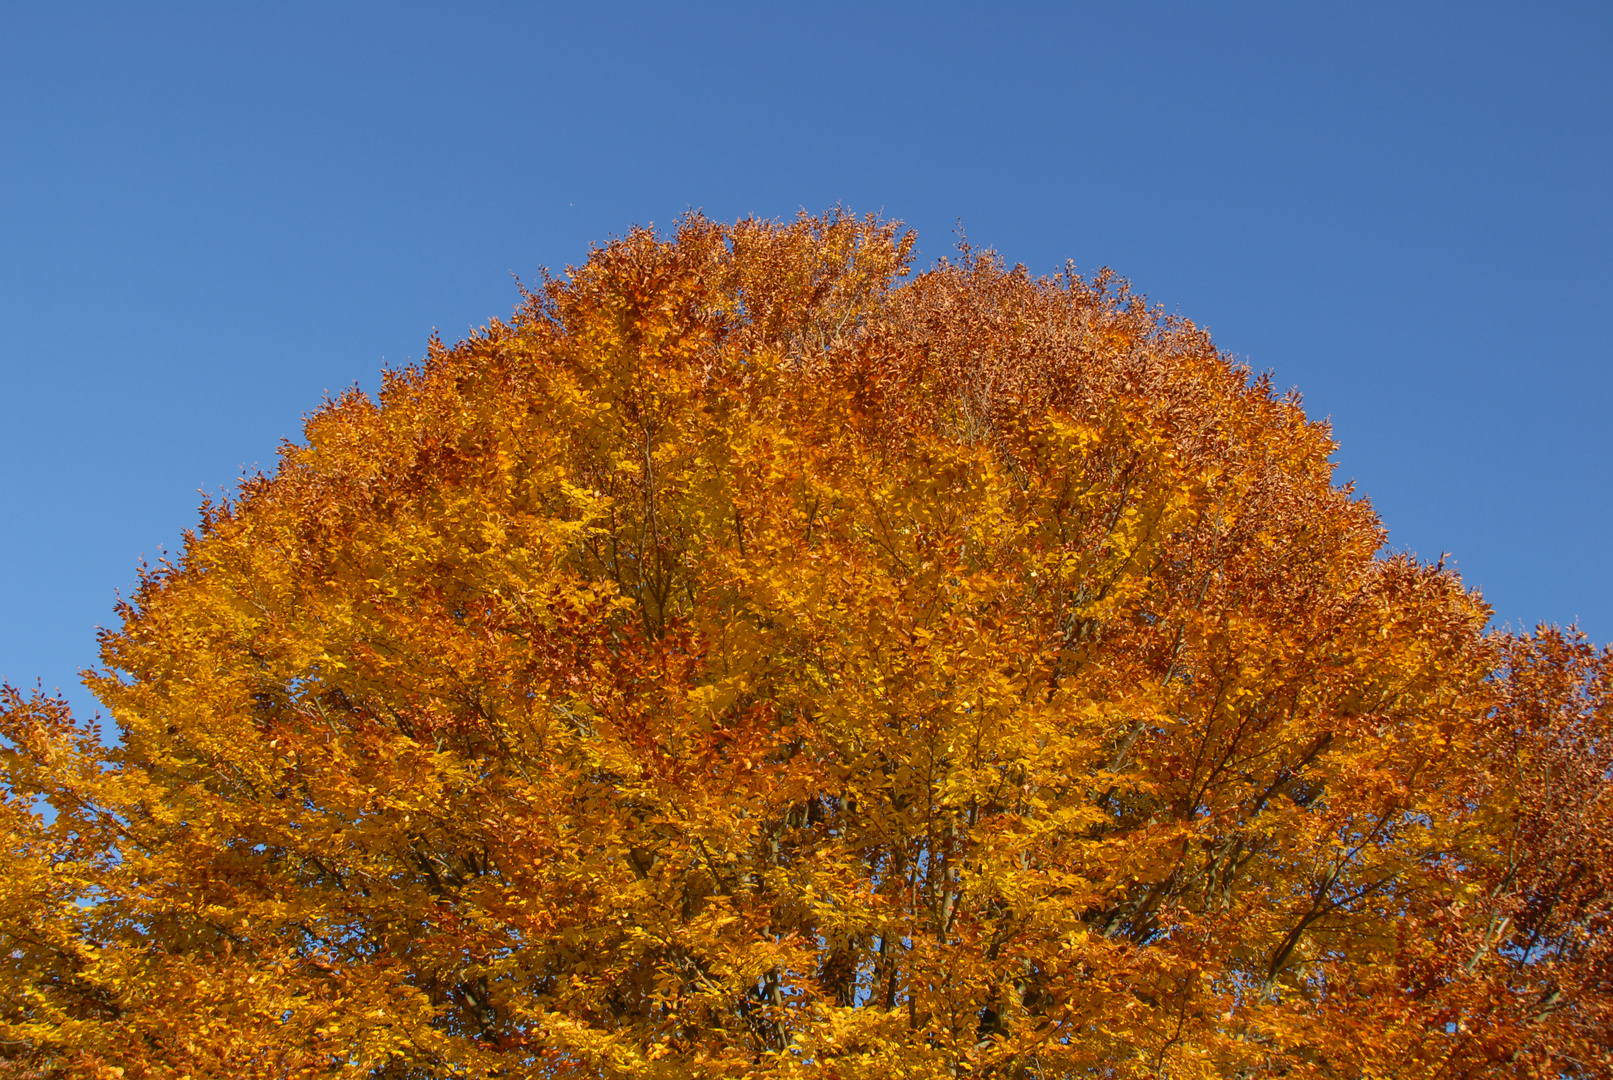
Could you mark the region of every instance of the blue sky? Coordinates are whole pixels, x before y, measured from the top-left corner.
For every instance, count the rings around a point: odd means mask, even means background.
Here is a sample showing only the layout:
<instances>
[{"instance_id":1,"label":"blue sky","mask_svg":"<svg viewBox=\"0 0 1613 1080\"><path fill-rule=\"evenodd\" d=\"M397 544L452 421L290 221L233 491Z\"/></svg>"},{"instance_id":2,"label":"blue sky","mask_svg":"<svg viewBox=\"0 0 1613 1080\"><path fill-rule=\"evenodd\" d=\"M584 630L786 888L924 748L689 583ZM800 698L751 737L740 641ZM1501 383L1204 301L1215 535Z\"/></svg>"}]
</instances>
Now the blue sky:
<instances>
[{"instance_id":1,"label":"blue sky","mask_svg":"<svg viewBox=\"0 0 1613 1080\"><path fill-rule=\"evenodd\" d=\"M153 558L195 520L200 491L229 490L245 469L265 465L327 391L377 386L380 368L420 357L433 327L450 340L515 306L514 280L585 259L590 243L700 207L715 217L786 216L839 204L903 219L918 231L922 263L949 251L960 218L970 239L1038 272L1112 266L1155 302L1208 326L1222 348L1304 392L1308 412L1335 424L1339 480L1354 479L1388 523L1392 545L1435 560L1445 550L1508 624L1577 620L1598 641L1613 640L1610 300L1613 290L1613 6L1602 4L446 5L4 5L0 25L0 678L61 688L93 712L76 679L142 555Z\"/></svg>"}]
</instances>

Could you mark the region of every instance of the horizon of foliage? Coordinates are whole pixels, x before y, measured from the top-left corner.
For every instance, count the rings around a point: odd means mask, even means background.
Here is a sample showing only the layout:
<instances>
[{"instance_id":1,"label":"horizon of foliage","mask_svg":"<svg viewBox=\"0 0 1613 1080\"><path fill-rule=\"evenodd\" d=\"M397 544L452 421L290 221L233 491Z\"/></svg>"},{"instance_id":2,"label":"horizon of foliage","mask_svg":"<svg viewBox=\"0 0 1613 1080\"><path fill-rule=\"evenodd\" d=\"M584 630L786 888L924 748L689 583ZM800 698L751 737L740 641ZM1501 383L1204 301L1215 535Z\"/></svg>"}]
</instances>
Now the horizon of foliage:
<instances>
[{"instance_id":1,"label":"horizon of foliage","mask_svg":"<svg viewBox=\"0 0 1613 1080\"><path fill-rule=\"evenodd\" d=\"M669 236L638 228L524 297L516 314L385 378L377 399L349 392L312 415L275 470L208 504L177 557L146 572L86 680L117 726L112 737L40 694L0 696L0 1077L1024 1078L1595 1077L1613 1072L1613 656L1572 631L1490 632L1488 608L1448 569L1380 552L1386 534L1367 502L1333 483L1330 430L1226 356L1191 322L1152 310L1113 275L1037 277L976 250L914 274L911 232L836 210L786 223L685 216Z\"/></svg>"}]
</instances>

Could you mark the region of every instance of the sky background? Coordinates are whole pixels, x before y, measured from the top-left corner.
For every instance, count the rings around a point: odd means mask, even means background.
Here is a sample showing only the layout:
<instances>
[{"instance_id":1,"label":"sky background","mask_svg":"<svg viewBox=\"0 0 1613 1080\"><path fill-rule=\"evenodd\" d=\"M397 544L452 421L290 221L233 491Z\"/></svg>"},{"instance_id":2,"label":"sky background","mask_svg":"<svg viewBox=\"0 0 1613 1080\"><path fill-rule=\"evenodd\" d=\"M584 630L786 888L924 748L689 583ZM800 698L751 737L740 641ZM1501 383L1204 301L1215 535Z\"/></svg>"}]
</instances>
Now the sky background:
<instances>
[{"instance_id":1,"label":"sky background","mask_svg":"<svg viewBox=\"0 0 1613 1080\"><path fill-rule=\"evenodd\" d=\"M1578 621L1596 641L1613 641L1613 457L1607 413L1613 387L1613 5L1049 4L105 5L0 3L0 679L61 689L86 713L95 705L76 682L141 557L154 558L194 523L201 491L230 491L244 470L268 466L322 397L422 356L434 327L449 341L517 304L515 280L583 261L592 243L699 208L722 220L845 206L901 219L917 230L921 265L949 252L960 218L971 241L1040 273L1111 266L1154 302L1208 326L1221 348L1303 392L1308 414L1333 421L1340 483L1353 479L1389 525L1390 545L1434 561L1446 550L1507 625Z\"/></svg>"}]
</instances>

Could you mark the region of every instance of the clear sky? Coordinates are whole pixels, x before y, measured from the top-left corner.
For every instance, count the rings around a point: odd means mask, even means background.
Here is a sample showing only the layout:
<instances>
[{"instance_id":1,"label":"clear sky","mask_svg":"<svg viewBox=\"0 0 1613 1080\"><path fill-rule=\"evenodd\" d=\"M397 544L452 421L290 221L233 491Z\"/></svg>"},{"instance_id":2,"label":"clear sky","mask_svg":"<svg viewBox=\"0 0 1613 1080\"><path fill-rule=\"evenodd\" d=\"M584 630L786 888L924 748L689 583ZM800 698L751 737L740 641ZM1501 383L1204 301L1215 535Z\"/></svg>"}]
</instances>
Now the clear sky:
<instances>
[{"instance_id":1,"label":"clear sky","mask_svg":"<svg viewBox=\"0 0 1613 1080\"><path fill-rule=\"evenodd\" d=\"M1613 641L1613 451L1607 414L1613 390L1613 4L1576 4L596 4L0 5L0 678L61 688L89 706L75 679L142 555L154 557L195 521L199 490L228 491L246 468L265 466L327 391L377 387L379 370L421 356L433 327L451 340L516 304L514 280L584 260L590 244L697 207L718 218L788 216L837 204L903 219L918 231L922 263L950 250L959 218L972 241L1039 272L1112 266L1155 302L1208 326L1222 349L1302 390L1310 415L1334 422L1339 481L1354 479L1390 526L1390 544L1433 560L1446 550L1507 624L1578 621L1597 641Z\"/></svg>"}]
</instances>

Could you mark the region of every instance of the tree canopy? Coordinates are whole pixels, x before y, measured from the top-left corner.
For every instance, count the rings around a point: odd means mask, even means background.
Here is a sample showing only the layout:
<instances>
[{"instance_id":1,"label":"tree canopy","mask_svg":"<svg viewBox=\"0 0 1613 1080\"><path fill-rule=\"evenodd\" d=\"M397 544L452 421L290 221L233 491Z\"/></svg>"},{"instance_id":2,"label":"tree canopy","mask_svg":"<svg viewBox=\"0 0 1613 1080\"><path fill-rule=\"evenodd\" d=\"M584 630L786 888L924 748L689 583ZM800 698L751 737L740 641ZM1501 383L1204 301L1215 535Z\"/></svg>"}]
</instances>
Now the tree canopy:
<instances>
[{"instance_id":1,"label":"tree canopy","mask_svg":"<svg viewBox=\"0 0 1613 1080\"><path fill-rule=\"evenodd\" d=\"M1382 552L1386 534L1368 503L1333 483L1330 430L1226 356L1190 321L1161 315L1109 274L1039 278L976 250L912 273L912 236L893 223L836 212L786 223L684 218L670 235L634 230L462 342L325 405L277 465L203 511L180 553L145 572L88 681L117 729L105 736L58 700L7 690L0 718L0 1076L154 1077L1153 1077L1591 1077L1613 1068L1611 657L1572 631L1488 632L1489 609L1449 569Z\"/></svg>"}]
</instances>

